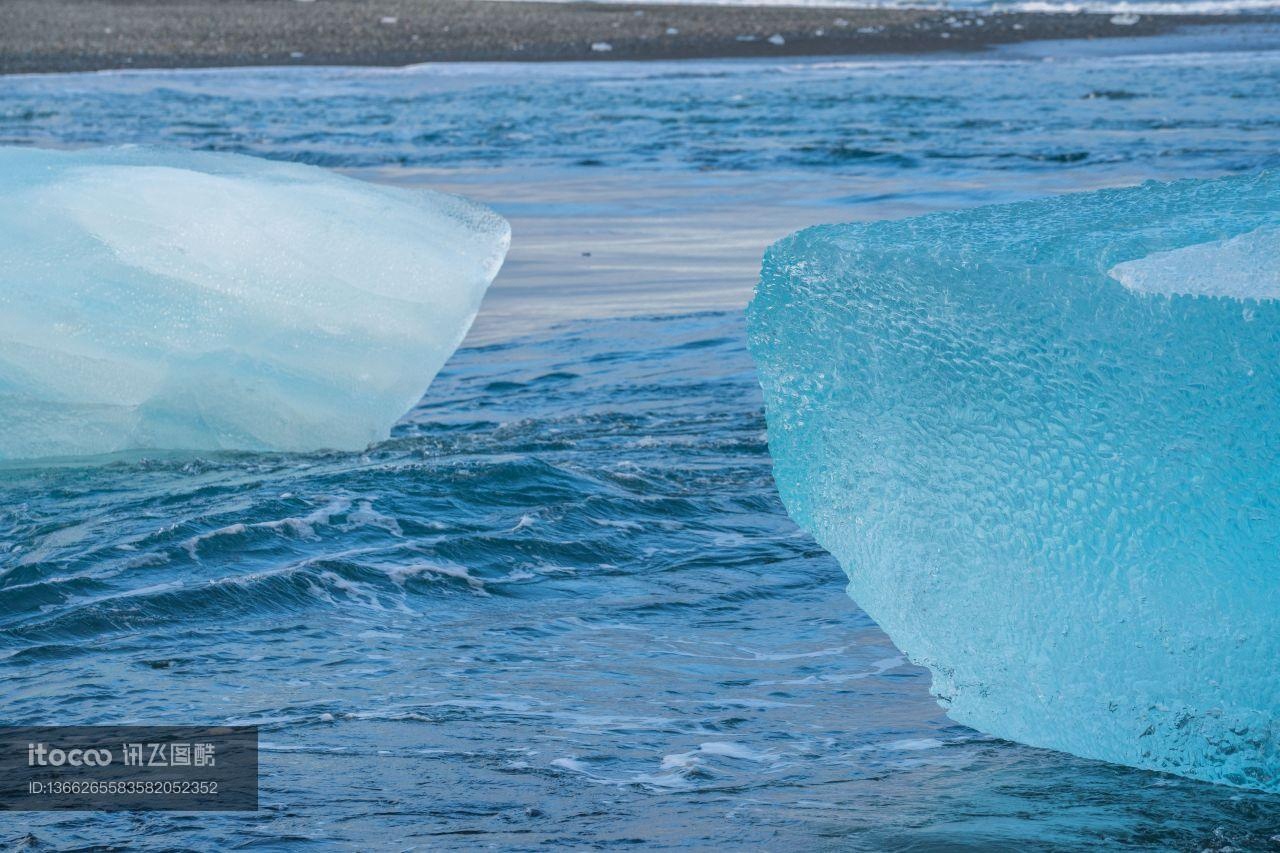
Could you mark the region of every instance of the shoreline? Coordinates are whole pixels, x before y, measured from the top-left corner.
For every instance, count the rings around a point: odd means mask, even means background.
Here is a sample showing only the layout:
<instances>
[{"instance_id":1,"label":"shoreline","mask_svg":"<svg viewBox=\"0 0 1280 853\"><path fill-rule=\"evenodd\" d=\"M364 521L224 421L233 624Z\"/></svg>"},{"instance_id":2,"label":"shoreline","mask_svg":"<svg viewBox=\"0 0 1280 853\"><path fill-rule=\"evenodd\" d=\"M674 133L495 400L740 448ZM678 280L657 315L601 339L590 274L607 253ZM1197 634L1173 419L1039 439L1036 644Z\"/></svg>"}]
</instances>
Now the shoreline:
<instances>
[{"instance_id":1,"label":"shoreline","mask_svg":"<svg viewBox=\"0 0 1280 853\"><path fill-rule=\"evenodd\" d=\"M0 74L92 71L113 69L315 65L398 66L431 62L576 61L703 59L796 56L845 56L975 51L1020 42L1162 35L1195 24L1227 25L1275 22L1277 15L1117 15L1102 13L989 12L923 9L511 2L500 0L253 0L7 0L0 4Z\"/></svg>"}]
</instances>

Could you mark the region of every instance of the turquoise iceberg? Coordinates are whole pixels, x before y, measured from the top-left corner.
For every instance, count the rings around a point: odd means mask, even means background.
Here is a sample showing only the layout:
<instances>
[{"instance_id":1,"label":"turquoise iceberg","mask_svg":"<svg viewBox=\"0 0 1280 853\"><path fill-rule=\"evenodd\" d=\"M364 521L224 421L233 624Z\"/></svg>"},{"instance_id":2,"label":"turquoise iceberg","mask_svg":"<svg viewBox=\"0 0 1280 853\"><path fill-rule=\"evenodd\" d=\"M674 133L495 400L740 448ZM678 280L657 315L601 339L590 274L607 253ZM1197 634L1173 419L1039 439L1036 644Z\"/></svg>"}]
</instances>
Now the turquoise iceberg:
<instances>
[{"instance_id":1,"label":"turquoise iceberg","mask_svg":"<svg viewBox=\"0 0 1280 853\"><path fill-rule=\"evenodd\" d=\"M1257 789L1280 791L1280 623L1280 173L1140 186L889 222L811 228L771 247L749 315L750 341L764 393L776 482L790 515L838 559L850 578L849 592L911 658L932 670L934 692L955 720L996 736L1098 759Z\"/></svg>"},{"instance_id":2,"label":"turquoise iceberg","mask_svg":"<svg viewBox=\"0 0 1280 853\"><path fill-rule=\"evenodd\" d=\"M454 196L373 185L313 167L228 155L128 147L72 152L0 147L0 460L95 454L137 449L356 450L387 436L395 421L413 406L465 335L510 241L508 223L487 209Z\"/></svg>"}]
</instances>

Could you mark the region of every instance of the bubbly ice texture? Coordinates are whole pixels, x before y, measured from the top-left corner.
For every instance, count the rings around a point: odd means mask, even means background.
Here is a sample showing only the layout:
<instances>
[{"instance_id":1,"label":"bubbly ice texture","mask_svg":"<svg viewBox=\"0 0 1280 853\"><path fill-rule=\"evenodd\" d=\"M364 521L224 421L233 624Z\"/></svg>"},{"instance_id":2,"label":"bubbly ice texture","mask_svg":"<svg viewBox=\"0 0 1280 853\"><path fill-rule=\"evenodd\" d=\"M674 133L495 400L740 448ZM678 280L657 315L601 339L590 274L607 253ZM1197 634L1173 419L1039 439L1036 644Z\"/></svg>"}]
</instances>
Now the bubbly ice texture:
<instances>
[{"instance_id":1,"label":"bubbly ice texture","mask_svg":"<svg viewBox=\"0 0 1280 853\"><path fill-rule=\"evenodd\" d=\"M1093 758L1258 789L1280 791L1280 681L1274 672L1280 653L1280 304L1274 284L1280 216L1280 172L1158 184L888 222L808 228L771 246L749 315L750 344L763 386L776 482L789 513L847 570L850 593L911 658L932 670L934 692L955 720L1000 737Z\"/></svg>"},{"instance_id":2,"label":"bubbly ice texture","mask_svg":"<svg viewBox=\"0 0 1280 853\"><path fill-rule=\"evenodd\" d=\"M72 152L0 147L0 460L99 454L134 449L354 450L388 436L391 426L416 402L463 338L505 256L510 234L506 221L486 208L454 196L379 186L312 167L239 156L126 147Z\"/></svg>"}]
</instances>

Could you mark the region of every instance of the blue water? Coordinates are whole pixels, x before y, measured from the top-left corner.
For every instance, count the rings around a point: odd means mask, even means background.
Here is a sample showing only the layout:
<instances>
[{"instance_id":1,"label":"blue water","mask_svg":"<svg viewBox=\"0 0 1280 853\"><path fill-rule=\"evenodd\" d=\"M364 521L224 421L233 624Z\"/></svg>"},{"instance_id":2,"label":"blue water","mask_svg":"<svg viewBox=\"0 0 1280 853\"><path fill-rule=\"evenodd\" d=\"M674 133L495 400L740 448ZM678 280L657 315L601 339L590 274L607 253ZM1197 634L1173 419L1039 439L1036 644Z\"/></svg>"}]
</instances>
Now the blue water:
<instances>
[{"instance_id":1,"label":"blue water","mask_svg":"<svg viewBox=\"0 0 1280 853\"><path fill-rule=\"evenodd\" d=\"M0 708L7 723L259 723L263 732L261 812L244 815L0 815L0 844L35 847L406 849L573 846L889 849L1264 849L1280 845L1280 799L1000 742L950 722L928 695L928 683L845 594L841 569L785 516L772 483L760 400L739 311L663 315L660 297L649 308L463 347L390 440L357 454L167 456L0 471ZM1258 169L1280 157L1280 64L1270 52L947 63L709 63L620 68L454 69L406 72L268 71L0 79L0 133L5 141L58 145L144 140L305 160L429 182L479 175L517 187L526 168L647 181L650 174L800 176L861 215L876 208L863 189L874 181L900 196L953 205L1031 194L1066 172L1078 184Z\"/></svg>"},{"instance_id":2,"label":"blue water","mask_svg":"<svg viewBox=\"0 0 1280 853\"><path fill-rule=\"evenodd\" d=\"M405 70L308 68L9 77L0 86L0 144L79 145L143 142L259 155L337 168L396 166L454 170L547 168L819 173L837 178L889 176L919 184L950 179L1092 170L1102 173L1218 173L1278 162L1280 27L1233 30L1229 41L1251 45L1250 51L1042 58L1027 48L990 58L762 62L747 61L586 64L421 66Z\"/></svg>"},{"instance_id":3,"label":"blue water","mask_svg":"<svg viewBox=\"0 0 1280 853\"><path fill-rule=\"evenodd\" d=\"M759 397L739 315L717 314L585 323L542 337L462 350L393 439L364 453L126 461L95 470L10 471L0 482L0 545L5 561L1 668L9 720L90 722L212 720L263 725L263 812L248 816L44 816L7 821L7 836L71 844L108 840L199 846L284 840L399 849L482 842L524 848L546 843L749 844L796 850L815 837L843 847L1160 841L1189 848L1262 843L1278 830L1275 799L998 742L949 722L927 695L927 681L845 597L841 569L786 519L772 485Z\"/></svg>"}]
</instances>

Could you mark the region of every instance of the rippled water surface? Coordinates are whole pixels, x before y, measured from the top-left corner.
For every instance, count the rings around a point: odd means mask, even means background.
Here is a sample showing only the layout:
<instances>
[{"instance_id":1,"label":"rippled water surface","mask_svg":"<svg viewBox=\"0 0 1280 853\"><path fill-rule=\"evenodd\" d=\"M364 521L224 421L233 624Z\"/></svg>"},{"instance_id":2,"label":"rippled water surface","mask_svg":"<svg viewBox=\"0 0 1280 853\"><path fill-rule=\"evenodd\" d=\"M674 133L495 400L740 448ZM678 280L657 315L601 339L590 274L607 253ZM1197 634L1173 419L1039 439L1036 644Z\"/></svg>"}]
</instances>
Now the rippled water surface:
<instances>
[{"instance_id":1,"label":"rippled water surface","mask_svg":"<svg viewBox=\"0 0 1280 853\"><path fill-rule=\"evenodd\" d=\"M0 553L8 566L0 593L7 716L20 721L257 723L263 727L262 813L250 816L40 817L7 824L9 837L63 842L146 839L157 847L279 840L426 849L437 843L741 843L798 848L814 838L849 846L932 844L1015 847L1031 840L1133 844L1152 839L1190 848L1262 842L1279 829L1273 799L994 741L949 722L927 694L927 681L845 597L839 567L786 519L772 487L758 393L737 314L700 315L576 324L549 336L462 350L392 439L359 455L239 456L119 461L100 469L9 470L0 481Z\"/></svg>"},{"instance_id":2,"label":"rippled water surface","mask_svg":"<svg viewBox=\"0 0 1280 853\"><path fill-rule=\"evenodd\" d=\"M1230 37L1258 50L1044 58L1013 53L981 58L770 62L741 61L584 64L419 66L408 69L260 69L184 72L137 72L10 77L0 87L0 143L73 145L144 142L254 154L333 167L410 166L441 168L561 166L765 172L791 170L844 176L901 174L914 183L961 177L1141 166L1169 171L1242 169L1276 161L1280 31L1263 27Z\"/></svg>"},{"instance_id":3,"label":"rippled water surface","mask_svg":"<svg viewBox=\"0 0 1280 853\"><path fill-rule=\"evenodd\" d=\"M785 517L771 481L760 399L738 311L671 313L658 285L666 244L652 243L645 264L655 289L609 304L610 315L515 334L513 326L461 349L392 438L360 454L153 456L79 465L0 468L0 706L8 723L259 723L263 732L261 812L229 815L25 815L0 818L0 842L8 845L359 849L630 845L789 849L1263 848L1280 846L1280 800L1018 746L951 724L928 695L928 681L844 595L841 570ZM646 184L645 222L685 221L719 189L708 173L791 184L776 200L855 216L1024 196L1060 186L1255 169L1277 160L1276 54L1253 53L897 64L713 64L597 69L225 72L13 78L0 80L0 136L10 142L68 145L132 140L232 150L341 166L394 182L469 183L516 221L515 254L524 233L577 250L581 223L617 215L620 202L599 188ZM733 237L764 214L769 198L731 197L698 237L743 252ZM516 255L492 293L556 290L557 267ZM559 170L578 198L542 209L519 189L526 170ZM565 269L575 288L634 275L643 246L612 266ZM677 271L684 289L723 275L721 255L693 255Z\"/></svg>"}]
</instances>

